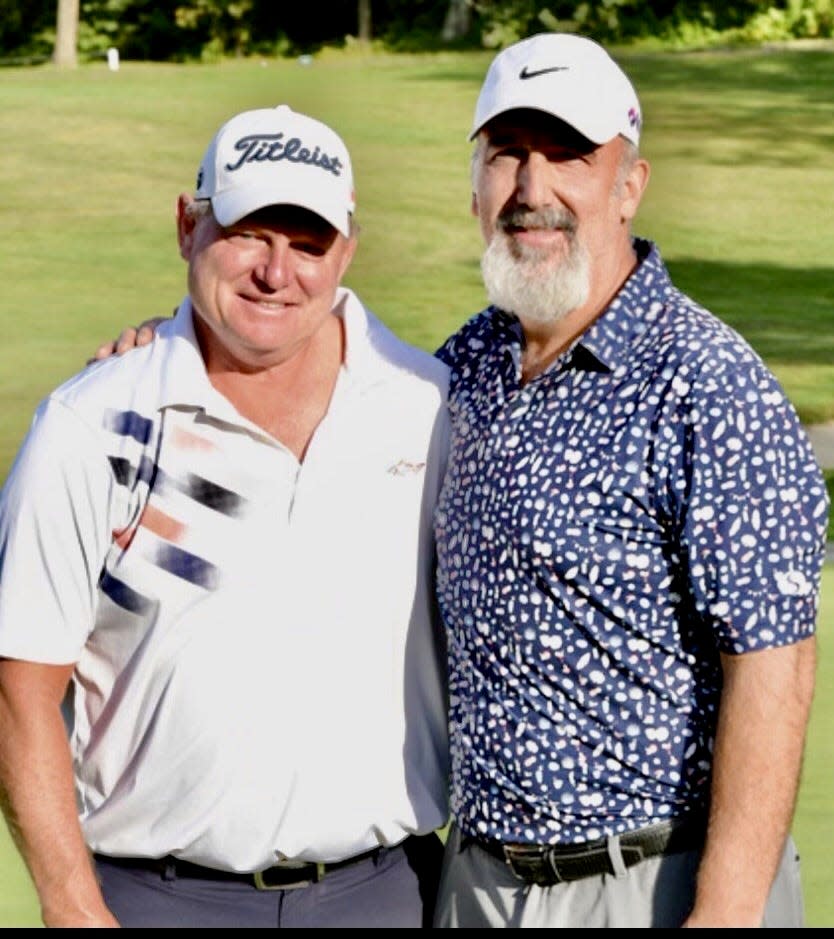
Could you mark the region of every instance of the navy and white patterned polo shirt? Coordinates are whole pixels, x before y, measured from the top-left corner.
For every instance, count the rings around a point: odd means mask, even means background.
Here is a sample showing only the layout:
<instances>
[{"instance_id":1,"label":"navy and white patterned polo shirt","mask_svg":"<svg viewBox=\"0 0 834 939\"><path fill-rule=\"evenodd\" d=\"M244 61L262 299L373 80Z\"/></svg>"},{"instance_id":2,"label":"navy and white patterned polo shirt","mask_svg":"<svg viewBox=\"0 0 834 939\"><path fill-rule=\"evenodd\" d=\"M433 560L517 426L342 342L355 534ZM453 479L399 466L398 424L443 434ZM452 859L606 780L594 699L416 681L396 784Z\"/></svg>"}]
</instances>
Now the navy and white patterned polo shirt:
<instances>
[{"instance_id":1,"label":"navy and white patterned polo shirt","mask_svg":"<svg viewBox=\"0 0 834 939\"><path fill-rule=\"evenodd\" d=\"M610 306L550 369L520 386L521 328L516 318L491 307L472 318L437 354L453 368L450 401L453 429L449 467L436 514L439 560L438 595L449 638L454 819L467 834L510 842L573 843L638 828L706 805L720 682L719 653L735 654L793 643L814 633L828 506L824 480L798 418L773 375L741 337L674 287L654 245L635 239L641 263Z\"/></svg>"}]
</instances>

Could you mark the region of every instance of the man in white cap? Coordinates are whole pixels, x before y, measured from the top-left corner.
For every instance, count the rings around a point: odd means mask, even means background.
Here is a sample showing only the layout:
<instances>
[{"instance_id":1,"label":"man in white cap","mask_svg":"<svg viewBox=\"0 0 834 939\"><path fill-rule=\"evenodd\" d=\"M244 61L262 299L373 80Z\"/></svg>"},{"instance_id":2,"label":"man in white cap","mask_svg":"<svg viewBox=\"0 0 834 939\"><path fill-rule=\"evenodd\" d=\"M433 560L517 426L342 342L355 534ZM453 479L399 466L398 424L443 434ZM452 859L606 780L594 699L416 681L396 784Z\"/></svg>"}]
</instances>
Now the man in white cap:
<instances>
[{"instance_id":1,"label":"man in white cap","mask_svg":"<svg viewBox=\"0 0 834 939\"><path fill-rule=\"evenodd\" d=\"M188 295L146 348L85 370L48 396L39 408L0 497L0 802L37 890L46 926L209 927L420 927L430 916L442 846L434 832L448 820L445 671L433 602L432 510L442 478L447 442L447 369L438 360L397 340L340 282L356 250L353 178L348 150L331 128L283 106L239 113L220 128L201 162L195 196L181 195L176 209L180 252L188 264Z\"/></svg>"},{"instance_id":2,"label":"man in white cap","mask_svg":"<svg viewBox=\"0 0 834 939\"><path fill-rule=\"evenodd\" d=\"M655 246L629 231L650 175L638 153L642 110L631 82L601 46L576 35L546 34L520 41L495 57L479 95L474 122L473 203L487 247L481 264L491 306L469 320L438 353L451 367L450 408L453 420L449 464L436 515L439 602L448 632L453 817L439 893L437 927L557 927L800 926L803 918L798 859L789 833L814 682L815 628L828 503L824 481L795 413L772 374L740 336L675 288Z\"/></svg>"}]
</instances>

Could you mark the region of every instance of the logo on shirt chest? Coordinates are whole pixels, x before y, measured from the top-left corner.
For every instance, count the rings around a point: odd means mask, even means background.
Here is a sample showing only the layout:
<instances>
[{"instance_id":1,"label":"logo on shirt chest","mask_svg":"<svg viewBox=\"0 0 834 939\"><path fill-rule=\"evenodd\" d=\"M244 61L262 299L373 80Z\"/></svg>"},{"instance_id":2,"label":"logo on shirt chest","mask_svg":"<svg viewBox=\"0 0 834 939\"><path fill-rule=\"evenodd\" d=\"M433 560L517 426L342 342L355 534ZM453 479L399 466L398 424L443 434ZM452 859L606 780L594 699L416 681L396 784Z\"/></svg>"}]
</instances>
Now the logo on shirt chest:
<instances>
[{"instance_id":1,"label":"logo on shirt chest","mask_svg":"<svg viewBox=\"0 0 834 939\"><path fill-rule=\"evenodd\" d=\"M412 462L402 459L390 466L387 470L388 474L396 476L402 476L414 474L422 472L425 468L426 462Z\"/></svg>"}]
</instances>

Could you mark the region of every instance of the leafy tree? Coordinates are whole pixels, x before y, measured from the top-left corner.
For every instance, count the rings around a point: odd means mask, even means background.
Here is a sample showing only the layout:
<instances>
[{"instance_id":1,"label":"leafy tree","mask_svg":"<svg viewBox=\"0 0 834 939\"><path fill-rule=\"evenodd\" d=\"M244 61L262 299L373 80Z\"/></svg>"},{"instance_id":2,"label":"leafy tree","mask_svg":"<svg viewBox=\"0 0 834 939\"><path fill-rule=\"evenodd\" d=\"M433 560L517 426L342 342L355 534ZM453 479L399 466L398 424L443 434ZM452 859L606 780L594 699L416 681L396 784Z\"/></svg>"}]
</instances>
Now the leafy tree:
<instances>
[{"instance_id":1,"label":"leafy tree","mask_svg":"<svg viewBox=\"0 0 834 939\"><path fill-rule=\"evenodd\" d=\"M31 43L31 37L42 29L55 24L55 9L54 0L33 0L29 3L23 3L18 0L0 0L0 51L23 49Z\"/></svg>"},{"instance_id":2,"label":"leafy tree","mask_svg":"<svg viewBox=\"0 0 834 939\"><path fill-rule=\"evenodd\" d=\"M238 55L294 55L313 52L325 45L339 45L355 35L396 50L420 50L469 44L496 48L538 31L553 29L575 30L609 43L656 36L670 43L747 42L833 35L834 31L834 0L563 0L330 0L325 4L277 2L273 0L0 0L0 56L8 61L45 61L51 54L55 62L71 64L76 43L71 29L76 29L78 58L101 57L108 46L116 46L124 59L183 60Z\"/></svg>"}]
</instances>

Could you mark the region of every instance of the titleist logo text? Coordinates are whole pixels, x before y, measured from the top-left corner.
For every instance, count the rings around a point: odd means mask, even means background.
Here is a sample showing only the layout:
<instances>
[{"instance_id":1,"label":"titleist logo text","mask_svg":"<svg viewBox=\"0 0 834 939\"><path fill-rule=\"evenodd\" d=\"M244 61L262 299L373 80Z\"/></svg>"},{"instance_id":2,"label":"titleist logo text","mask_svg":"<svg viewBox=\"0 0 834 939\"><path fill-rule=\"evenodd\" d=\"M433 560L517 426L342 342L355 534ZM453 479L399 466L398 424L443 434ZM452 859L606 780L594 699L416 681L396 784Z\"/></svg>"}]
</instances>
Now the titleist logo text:
<instances>
[{"instance_id":1,"label":"titleist logo text","mask_svg":"<svg viewBox=\"0 0 834 939\"><path fill-rule=\"evenodd\" d=\"M311 150L297 137L293 137L284 142L284 134L280 132L276 134L257 134L249 135L238 140L233 148L242 154L236 163L226 163L225 169L230 172L237 170L247 163L268 161L273 162L284 160L296 163L303 163L319 167L332 173L336 176L341 176L343 165L338 157L332 157L320 150L318 146Z\"/></svg>"}]
</instances>

